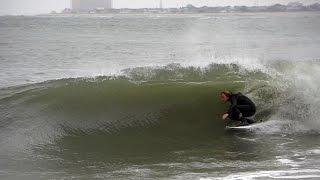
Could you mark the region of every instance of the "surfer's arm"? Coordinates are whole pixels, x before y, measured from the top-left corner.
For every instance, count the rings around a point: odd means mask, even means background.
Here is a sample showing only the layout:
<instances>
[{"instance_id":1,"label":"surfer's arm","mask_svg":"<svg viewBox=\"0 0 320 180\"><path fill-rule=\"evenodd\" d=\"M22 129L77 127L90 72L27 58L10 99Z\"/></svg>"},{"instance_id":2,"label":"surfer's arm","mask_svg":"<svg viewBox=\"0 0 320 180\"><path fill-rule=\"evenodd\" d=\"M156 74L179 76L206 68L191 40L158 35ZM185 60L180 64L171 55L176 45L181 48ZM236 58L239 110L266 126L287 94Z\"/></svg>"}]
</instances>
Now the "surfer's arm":
<instances>
[{"instance_id":1,"label":"surfer's arm","mask_svg":"<svg viewBox=\"0 0 320 180\"><path fill-rule=\"evenodd\" d=\"M237 107L237 96L234 95L230 97L230 100L231 104L228 110L222 117L223 120L227 119L229 117L230 119L230 115L231 113L238 109L234 109Z\"/></svg>"},{"instance_id":2,"label":"surfer's arm","mask_svg":"<svg viewBox=\"0 0 320 180\"><path fill-rule=\"evenodd\" d=\"M236 107L237 109L237 96L233 95L233 97L232 95L230 100L231 104L227 113L228 114L230 115L235 109Z\"/></svg>"}]
</instances>

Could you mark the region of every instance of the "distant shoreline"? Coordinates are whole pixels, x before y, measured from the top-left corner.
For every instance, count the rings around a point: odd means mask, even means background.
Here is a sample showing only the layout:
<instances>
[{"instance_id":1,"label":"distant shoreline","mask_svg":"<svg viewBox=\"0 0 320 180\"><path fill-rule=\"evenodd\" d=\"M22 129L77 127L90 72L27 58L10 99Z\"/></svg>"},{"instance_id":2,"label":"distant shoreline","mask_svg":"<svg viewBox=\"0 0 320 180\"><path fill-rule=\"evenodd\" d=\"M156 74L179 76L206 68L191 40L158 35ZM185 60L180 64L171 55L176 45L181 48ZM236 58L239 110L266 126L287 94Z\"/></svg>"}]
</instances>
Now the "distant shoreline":
<instances>
[{"instance_id":1,"label":"distant shoreline","mask_svg":"<svg viewBox=\"0 0 320 180\"><path fill-rule=\"evenodd\" d=\"M319 14L320 16L320 12L316 11L297 11L293 12L239 12L219 13L158 13L160 14L152 13L110 13L92 14L88 13L70 14L65 14L61 13L55 14L44 14L34 15L41 17L41 16L46 17L79 17L84 16L88 17L92 16L97 16L102 15L100 16L107 15L120 15L118 16L125 15L165 15L163 16L170 15L178 15L176 16L183 15L242 15L267 14L273 14L277 15L286 14Z\"/></svg>"},{"instance_id":2,"label":"distant shoreline","mask_svg":"<svg viewBox=\"0 0 320 180\"><path fill-rule=\"evenodd\" d=\"M286 5L279 4L275 4L270 6L233 6L209 7L205 6L201 7L196 7L190 4L185 7L175 8L147 8L129 9L131 8L111 9L100 8L90 9L74 9L66 8L60 12L51 11L51 13L39 14L26 14L28 15L18 14L14 15L6 14L0 15L1 16L50 16L73 15L93 15L120 14L151 14L176 15L183 14L181 15L192 14L230 14L257 13L295 13L316 12L320 12L320 3L316 3L308 5L305 5L301 3L296 2L294 3L290 3Z\"/></svg>"},{"instance_id":3,"label":"distant shoreline","mask_svg":"<svg viewBox=\"0 0 320 180\"><path fill-rule=\"evenodd\" d=\"M223 13L249 13L272 12L312 12L316 11L320 12L320 3L316 3L308 5L305 5L301 3L296 2L294 3L290 3L286 5L279 4L275 4L270 6L226 6L210 7L206 6L200 7L196 7L190 4L185 7L175 8L147 8L131 9L127 8L117 9L107 9L103 8L87 9L72 9L68 8L64 9L61 13L58 13L52 10L51 14L192 14Z\"/></svg>"},{"instance_id":4,"label":"distant shoreline","mask_svg":"<svg viewBox=\"0 0 320 180\"><path fill-rule=\"evenodd\" d=\"M53 14L49 13L45 14L25 15L0 15L0 17L76 17L87 16L85 17L93 16L97 16L102 15L100 16L107 15L120 15L118 16L125 15L173 15L178 15L176 16L183 15L244 15L263 14L279 14L277 15L286 14L307 14L305 13L314 14L319 14L320 16L320 12L318 11L297 11L293 12L238 12L218 13L157 13L159 14L153 13L103 13L97 14L83 13L73 14L61 13Z\"/></svg>"}]
</instances>

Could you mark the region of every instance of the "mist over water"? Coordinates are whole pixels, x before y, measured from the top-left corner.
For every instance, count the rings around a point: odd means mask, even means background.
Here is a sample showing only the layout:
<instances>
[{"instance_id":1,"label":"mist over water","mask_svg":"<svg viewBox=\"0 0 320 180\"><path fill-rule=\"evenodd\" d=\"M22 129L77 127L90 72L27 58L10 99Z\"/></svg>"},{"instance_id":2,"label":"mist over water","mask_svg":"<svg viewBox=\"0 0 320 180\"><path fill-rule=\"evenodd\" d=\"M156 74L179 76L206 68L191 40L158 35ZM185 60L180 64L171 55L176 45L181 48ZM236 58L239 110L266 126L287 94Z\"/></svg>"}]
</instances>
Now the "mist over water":
<instances>
[{"instance_id":1,"label":"mist over water","mask_svg":"<svg viewBox=\"0 0 320 180\"><path fill-rule=\"evenodd\" d=\"M220 178L231 179L262 178L319 178L319 135L320 129L319 116L320 62L318 29L320 29L319 13L260 13L258 14L179 15L107 15L52 17L0 17L0 145L0 176L5 179L18 179L24 177L32 179L69 178L125 179L129 178L182 179L209 179ZM234 92L240 91L252 98L259 109L254 119L261 122L246 132L235 132L225 131L225 123L219 119L228 106L219 101L218 93L226 88Z\"/></svg>"}]
</instances>

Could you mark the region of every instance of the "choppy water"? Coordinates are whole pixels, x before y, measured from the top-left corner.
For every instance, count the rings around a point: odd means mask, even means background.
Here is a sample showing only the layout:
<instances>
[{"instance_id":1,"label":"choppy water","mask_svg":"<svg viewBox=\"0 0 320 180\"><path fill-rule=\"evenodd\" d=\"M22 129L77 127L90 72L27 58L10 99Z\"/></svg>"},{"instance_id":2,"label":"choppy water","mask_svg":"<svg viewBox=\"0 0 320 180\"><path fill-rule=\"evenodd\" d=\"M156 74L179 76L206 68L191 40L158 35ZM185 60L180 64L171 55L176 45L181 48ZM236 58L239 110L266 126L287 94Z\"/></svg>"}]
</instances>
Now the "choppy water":
<instances>
[{"instance_id":1,"label":"choppy water","mask_svg":"<svg viewBox=\"0 0 320 180\"><path fill-rule=\"evenodd\" d=\"M5 179L60 179L65 178L98 179L229 179L302 178L316 179L320 177L320 124L319 120L320 60L320 15L315 13L282 13L268 14L255 14L181 15L107 15L51 17L0 17L0 178ZM227 106L219 101L218 93L225 89L243 92L252 98L258 106L257 121L264 121L246 132L232 132L224 130L225 124L220 118Z\"/></svg>"}]
</instances>

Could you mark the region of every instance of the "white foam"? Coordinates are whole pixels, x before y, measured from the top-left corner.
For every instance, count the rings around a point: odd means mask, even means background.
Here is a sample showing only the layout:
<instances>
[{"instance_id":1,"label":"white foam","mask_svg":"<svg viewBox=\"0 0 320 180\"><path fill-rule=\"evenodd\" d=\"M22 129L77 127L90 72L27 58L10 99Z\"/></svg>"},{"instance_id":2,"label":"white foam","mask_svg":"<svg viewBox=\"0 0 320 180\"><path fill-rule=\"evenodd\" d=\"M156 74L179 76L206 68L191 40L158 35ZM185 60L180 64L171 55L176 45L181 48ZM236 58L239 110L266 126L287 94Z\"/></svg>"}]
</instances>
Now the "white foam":
<instances>
[{"instance_id":1,"label":"white foam","mask_svg":"<svg viewBox=\"0 0 320 180\"><path fill-rule=\"evenodd\" d=\"M320 63L316 62L285 62L282 64L277 65L277 61L273 66L270 62L266 63L250 58L237 58L233 59L231 58L225 62L225 59L218 60L214 63L235 63L242 67L251 71L258 70L270 75L271 79L269 79L271 85L278 89L279 94L279 98L274 99L274 106L278 106L280 107L276 113L269 119L270 122L261 124L258 126L251 129L255 131L266 133L291 133L320 132L320 122L318 117L320 117L320 80Z\"/></svg>"},{"instance_id":2,"label":"white foam","mask_svg":"<svg viewBox=\"0 0 320 180\"><path fill-rule=\"evenodd\" d=\"M298 167L299 165L295 162L289 159L278 159L276 160L285 165L288 165L294 167Z\"/></svg>"},{"instance_id":3,"label":"white foam","mask_svg":"<svg viewBox=\"0 0 320 180\"><path fill-rule=\"evenodd\" d=\"M320 122L318 118L320 115L320 95L319 97L320 89L320 64L311 62L306 63L304 62L295 62L291 64L290 68L286 68L286 71L283 72L283 78L290 84L289 88L286 93L288 101L282 107L276 116L279 118L290 117L292 121L296 121L294 125L293 123L290 130L298 132L307 131L313 131L320 132Z\"/></svg>"},{"instance_id":4,"label":"white foam","mask_svg":"<svg viewBox=\"0 0 320 180\"><path fill-rule=\"evenodd\" d=\"M270 134L272 134L282 132L281 127L286 124L290 123L290 121L284 121L274 120L270 120L268 121L259 123L251 126L250 131L257 133Z\"/></svg>"},{"instance_id":5,"label":"white foam","mask_svg":"<svg viewBox=\"0 0 320 180\"><path fill-rule=\"evenodd\" d=\"M302 133L306 133L310 132L311 128L302 123L304 122L294 121L289 119L285 119L277 118L276 120L272 119L261 123L258 123L251 127L250 128L249 130L257 134L287 134Z\"/></svg>"},{"instance_id":6,"label":"white foam","mask_svg":"<svg viewBox=\"0 0 320 180\"><path fill-rule=\"evenodd\" d=\"M320 154L320 149L311 149L313 150L309 150L308 149L307 154L317 154L315 155Z\"/></svg>"},{"instance_id":7,"label":"white foam","mask_svg":"<svg viewBox=\"0 0 320 180\"><path fill-rule=\"evenodd\" d=\"M268 171L262 171L250 172L246 172L228 175L229 176L218 178L199 178L202 180L216 179L231 180L247 180L261 178L265 178L284 179L291 179L310 178L319 178L320 176L320 170L316 169L303 169L301 170L288 170Z\"/></svg>"}]
</instances>

